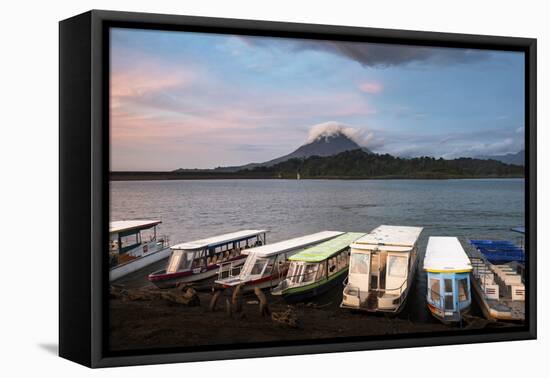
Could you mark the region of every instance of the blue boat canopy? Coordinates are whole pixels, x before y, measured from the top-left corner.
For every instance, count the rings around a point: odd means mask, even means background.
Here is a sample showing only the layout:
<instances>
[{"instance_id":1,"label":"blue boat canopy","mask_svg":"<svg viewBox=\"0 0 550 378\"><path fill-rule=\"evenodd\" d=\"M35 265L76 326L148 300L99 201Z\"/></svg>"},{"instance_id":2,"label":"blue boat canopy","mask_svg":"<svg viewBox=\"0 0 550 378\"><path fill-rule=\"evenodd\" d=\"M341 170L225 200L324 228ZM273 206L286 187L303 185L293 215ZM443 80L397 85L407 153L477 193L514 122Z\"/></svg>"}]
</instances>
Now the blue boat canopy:
<instances>
[{"instance_id":1,"label":"blue boat canopy","mask_svg":"<svg viewBox=\"0 0 550 378\"><path fill-rule=\"evenodd\" d=\"M470 243L492 263L497 264L505 263L514 261L523 262L525 261L525 254L524 250L514 244L513 242L505 240L476 240L470 240Z\"/></svg>"}]
</instances>

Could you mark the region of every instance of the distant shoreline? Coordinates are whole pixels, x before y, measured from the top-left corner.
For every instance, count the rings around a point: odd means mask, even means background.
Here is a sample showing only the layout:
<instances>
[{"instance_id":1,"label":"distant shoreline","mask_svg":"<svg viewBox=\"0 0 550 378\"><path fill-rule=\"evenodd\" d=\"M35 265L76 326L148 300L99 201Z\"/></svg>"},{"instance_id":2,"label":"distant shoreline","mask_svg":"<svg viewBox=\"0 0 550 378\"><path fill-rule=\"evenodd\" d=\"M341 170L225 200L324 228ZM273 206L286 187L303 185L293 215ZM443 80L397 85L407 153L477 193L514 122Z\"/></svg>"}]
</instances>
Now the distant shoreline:
<instances>
[{"instance_id":1,"label":"distant shoreline","mask_svg":"<svg viewBox=\"0 0 550 378\"><path fill-rule=\"evenodd\" d=\"M114 171L109 174L109 181L150 181L173 180L220 180L243 179L249 180L266 179L279 180L283 179L288 180L296 180L296 176L290 176L286 175L281 177L275 176L271 173L267 172L206 172L202 171L174 172L150 171ZM461 179L524 179L524 175L498 176L475 176L453 175L390 175L386 176L329 176L301 177L301 180L397 180L401 179L422 180L438 180Z\"/></svg>"}]
</instances>

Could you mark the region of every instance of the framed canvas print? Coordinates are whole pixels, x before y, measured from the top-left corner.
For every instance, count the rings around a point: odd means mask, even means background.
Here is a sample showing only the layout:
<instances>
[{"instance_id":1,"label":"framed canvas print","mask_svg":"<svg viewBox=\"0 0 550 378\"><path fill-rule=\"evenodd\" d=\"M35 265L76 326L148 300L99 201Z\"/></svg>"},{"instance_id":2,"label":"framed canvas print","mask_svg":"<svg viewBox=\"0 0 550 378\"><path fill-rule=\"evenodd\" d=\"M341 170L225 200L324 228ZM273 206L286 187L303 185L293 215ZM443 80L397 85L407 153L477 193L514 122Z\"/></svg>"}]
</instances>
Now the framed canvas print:
<instances>
[{"instance_id":1,"label":"framed canvas print","mask_svg":"<svg viewBox=\"0 0 550 378\"><path fill-rule=\"evenodd\" d=\"M60 356L91 367L144 364L530 339L536 337L536 41L532 39L101 11L92 11L60 22Z\"/></svg>"}]
</instances>

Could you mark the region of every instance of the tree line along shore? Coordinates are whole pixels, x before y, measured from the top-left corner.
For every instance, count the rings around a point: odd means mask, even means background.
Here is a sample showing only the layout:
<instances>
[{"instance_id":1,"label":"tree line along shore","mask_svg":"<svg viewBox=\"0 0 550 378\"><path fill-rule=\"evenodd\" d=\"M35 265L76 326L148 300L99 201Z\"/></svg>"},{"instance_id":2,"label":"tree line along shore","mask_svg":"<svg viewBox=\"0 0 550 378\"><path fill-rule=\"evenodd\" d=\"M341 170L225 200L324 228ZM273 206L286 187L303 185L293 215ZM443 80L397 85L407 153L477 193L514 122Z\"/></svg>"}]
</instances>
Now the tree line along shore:
<instances>
[{"instance_id":1,"label":"tree line along shore","mask_svg":"<svg viewBox=\"0 0 550 378\"><path fill-rule=\"evenodd\" d=\"M303 159L292 159L270 166L258 166L251 169L237 169L231 172L221 168L200 170L201 169L180 169L173 171L110 171L110 181L155 180L231 179L387 179L436 179L501 178L524 178L524 166L507 164L496 160L465 158L459 158L451 160L429 157L401 158L386 154L373 154L358 150L354 150L327 157L314 156Z\"/></svg>"}]
</instances>

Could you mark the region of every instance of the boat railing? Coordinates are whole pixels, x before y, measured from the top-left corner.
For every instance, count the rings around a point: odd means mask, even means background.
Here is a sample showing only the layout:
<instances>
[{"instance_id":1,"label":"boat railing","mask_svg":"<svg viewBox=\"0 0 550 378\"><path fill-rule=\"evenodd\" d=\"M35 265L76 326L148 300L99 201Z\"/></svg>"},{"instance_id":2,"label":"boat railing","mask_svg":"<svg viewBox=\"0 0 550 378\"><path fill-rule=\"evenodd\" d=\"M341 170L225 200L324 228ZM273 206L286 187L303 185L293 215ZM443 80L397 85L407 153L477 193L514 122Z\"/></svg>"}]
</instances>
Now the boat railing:
<instances>
[{"instance_id":1,"label":"boat railing","mask_svg":"<svg viewBox=\"0 0 550 378\"><path fill-rule=\"evenodd\" d=\"M377 298L382 298L387 292L391 293L392 297L395 297L392 302L393 309L389 310L384 307L383 311L390 312L397 312L406 298L404 294L407 288L407 279L397 288L373 289L368 290L367 298L361 299L361 291L359 287L350 285L349 282L349 275L344 281L344 294L354 296L359 300L360 307L365 307L360 305L366 302L369 296L373 295ZM376 307L378 310L378 303Z\"/></svg>"},{"instance_id":2,"label":"boat railing","mask_svg":"<svg viewBox=\"0 0 550 378\"><path fill-rule=\"evenodd\" d=\"M315 278L318 272L316 271L312 273L302 273L297 275L287 276L281 281L277 287L277 290L284 290L291 287L296 287L309 284L315 282ZM306 278L307 275L307 280Z\"/></svg>"},{"instance_id":3,"label":"boat railing","mask_svg":"<svg viewBox=\"0 0 550 378\"><path fill-rule=\"evenodd\" d=\"M397 288L383 289L374 289L370 292L375 292L377 298L383 297L387 293L396 298L392 300L392 305L396 306L389 312L396 312L400 308L403 303L405 299L405 295L404 294L407 288L407 280L405 279L401 285Z\"/></svg>"},{"instance_id":4,"label":"boat railing","mask_svg":"<svg viewBox=\"0 0 550 378\"><path fill-rule=\"evenodd\" d=\"M156 237L157 244L160 244L161 248L163 249L169 246L169 237L166 235L161 235Z\"/></svg>"},{"instance_id":5,"label":"boat railing","mask_svg":"<svg viewBox=\"0 0 550 378\"><path fill-rule=\"evenodd\" d=\"M361 292L359 287L350 285L349 282L349 276L344 279L343 283L344 289L344 294L356 297L358 300L360 304L361 302L361 297L360 292ZM357 294L353 294L354 291Z\"/></svg>"},{"instance_id":6,"label":"boat railing","mask_svg":"<svg viewBox=\"0 0 550 378\"><path fill-rule=\"evenodd\" d=\"M243 266L239 264L240 265L236 265L234 261L228 261L230 262L225 262L221 263L218 272L218 280L239 276Z\"/></svg>"}]
</instances>

